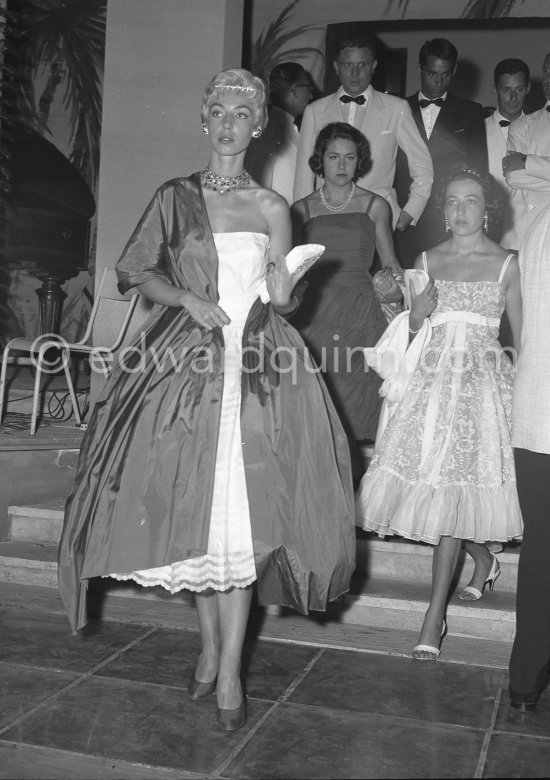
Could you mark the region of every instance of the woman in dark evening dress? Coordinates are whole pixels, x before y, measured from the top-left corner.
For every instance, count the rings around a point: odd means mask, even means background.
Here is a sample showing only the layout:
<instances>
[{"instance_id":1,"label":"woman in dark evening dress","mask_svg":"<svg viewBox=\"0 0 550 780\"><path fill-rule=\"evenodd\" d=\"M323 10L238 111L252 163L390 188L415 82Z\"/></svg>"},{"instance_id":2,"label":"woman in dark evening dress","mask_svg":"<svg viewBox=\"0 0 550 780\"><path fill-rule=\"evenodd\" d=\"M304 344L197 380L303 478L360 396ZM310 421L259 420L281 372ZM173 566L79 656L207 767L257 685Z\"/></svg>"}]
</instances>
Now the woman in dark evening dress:
<instances>
[{"instance_id":1,"label":"woman in dark evening dress","mask_svg":"<svg viewBox=\"0 0 550 780\"><path fill-rule=\"evenodd\" d=\"M351 442L374 440L381 406L379 377L372 371L367 371L361 347L374 346L388 323L374 294L371 270L376 249L382 266L400 267L395 254L391 230L391 214L389 205L382 197L355 185L357 178L364 174L370 164L370 154L367 140L358 130L345 123L335 122L324 127L319 134L309 164L313 171L325 179L321 188L292 206L295 242L303 241L325 245L326 250L323 256L307 274L307 285L300 308L291 322L301 333L321 369Z\"/></svg>"},{"instance_id":2,"label":"woman in dark evening dress","mask_svg":"<svg viewBox=\"0 0 550 780\"><path fill-rule=\"evenodd\" d=\"M219 726L230 731L246 722L246 705L240 679L241 656L254 582L260 604L288 605L303 613L321 609L348 589L355 562L352 482L346 438L327 390L310 363L302 339L283 317L295 308L292 290L300 275L290 278L284 256L290 249L290 217L286 202L273 191L260 187L242 168L250 138L259 134L267 121L264 83L245 70L222 71L208 84L203 101L203 129L212 145L209 166L199 173L165 182L156 192L116 266L123 291L136 287L156 305L125 365L119 363L95 405L81 449L75 487L67 503L60 550L59 585L74 630L86 624L86 583L91 577L108 575L149 586L160 585L173 593L183 588L195 591L202 648L188 691L193 700L205 698L216 689ZM271 301L263 304L257 290L264 279Z\"/></svg>"}]
</instances>

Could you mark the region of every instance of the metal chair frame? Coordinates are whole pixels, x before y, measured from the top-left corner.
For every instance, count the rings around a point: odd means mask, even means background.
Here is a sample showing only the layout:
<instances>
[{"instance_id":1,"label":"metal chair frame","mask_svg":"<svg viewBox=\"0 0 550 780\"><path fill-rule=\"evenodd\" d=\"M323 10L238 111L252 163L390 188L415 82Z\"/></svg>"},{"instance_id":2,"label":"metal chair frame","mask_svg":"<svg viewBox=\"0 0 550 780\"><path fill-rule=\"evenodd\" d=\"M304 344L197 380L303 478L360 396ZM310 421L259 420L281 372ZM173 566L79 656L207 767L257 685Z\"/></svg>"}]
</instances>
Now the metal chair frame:
<instances>
[{"instance_id":1,"label":"metal chair frame","mask_svg":"<svg viewBox=\"0 0 550 780\"><path fill-rule=\"evenodd\" d=\"M116 272L111 268L105 268L100 279L84 337L76 342L68 342L55 334L44 334L34 339L26 337L17 337L9 341L4 348L0 376L0 423L1 421L6 391L7 364L21 362L34 365L35 375L30 432L32 437L36 433L39 405L41 375L53 366L46 358L47 351L53 348L60 352L63 368L76 425L81 426L82 420L75 390L69 368L71 353L87 354L99 359L103 372L106 376L110 373L113 355L121 345L127 332L139 298L138 290L134 290L123 296L118 290ZM117 335L110 345L94 345L89 343L98 314L104 303L111 301L127 304ZM14 356L10 356L11 352L24 353Z\"/></svg>"}]
</instances>

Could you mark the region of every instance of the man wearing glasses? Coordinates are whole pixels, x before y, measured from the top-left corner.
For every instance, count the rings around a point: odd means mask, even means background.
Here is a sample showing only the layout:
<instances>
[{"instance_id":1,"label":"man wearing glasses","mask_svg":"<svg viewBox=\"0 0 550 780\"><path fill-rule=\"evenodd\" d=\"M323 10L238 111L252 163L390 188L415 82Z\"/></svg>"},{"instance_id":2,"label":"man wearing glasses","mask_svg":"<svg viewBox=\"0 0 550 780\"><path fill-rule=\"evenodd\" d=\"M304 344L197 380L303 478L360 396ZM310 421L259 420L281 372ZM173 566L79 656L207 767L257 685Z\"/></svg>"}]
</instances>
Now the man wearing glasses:
<instances>
[{"instance_id":1,"label":"man wearing glasses","mask_svg":"<svg viewBox=\"0 0 550 780\"><path fill-rule=\"evenodd\" d=\"M261 137L253 141L249 147L245 161L245 167L257 182L274 190L285 198L291 206L292 201L300 120L312 96L313 87L308 73L296 62L286 62L278 65L271 71L269 81L271 103L268 123Z\"/></svg>"}]
</instances>

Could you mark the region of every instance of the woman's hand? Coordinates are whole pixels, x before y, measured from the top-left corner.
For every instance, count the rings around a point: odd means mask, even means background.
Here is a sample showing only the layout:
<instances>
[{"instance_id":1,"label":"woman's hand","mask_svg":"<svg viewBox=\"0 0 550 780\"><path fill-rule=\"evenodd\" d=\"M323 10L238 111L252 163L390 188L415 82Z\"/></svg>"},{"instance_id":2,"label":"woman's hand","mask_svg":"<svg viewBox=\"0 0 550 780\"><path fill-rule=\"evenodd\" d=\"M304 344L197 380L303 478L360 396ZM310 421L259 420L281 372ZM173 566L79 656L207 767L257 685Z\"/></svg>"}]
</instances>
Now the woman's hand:
<instances>
[{"instance_id":1,"label":"woman's hand","mask_svg":"<svg viewBox=\"0 0 550 780\"><path fill-rule=\"evenodd\" d=\"M385 303L400 302L403 298L403 292L397 280L394 275L392 267L386 266L377 272L373 278L373 282L375 297L380 301Z\"/></svg>"},{"instance_id":2,"label":"woman's hand","mask_svg":"<svg viewBox=\"0 0 550 780\"><path fill-rule=\"evenodd\" d=\"M210 301L204 300L192 293L186 291L182 296L182 306L185 307L193 319L202 327L209 331L216 327L221 327L230 323L230 319L220 306Z\"/></svg>"},{"instance_id":3,"label":"woman's hand","mask_svg":"<svg viewBox=\"0 0 550 780\"><path fill-rule=\"evenodd\" d=\"M288 270L285 256L280 254L268 262L266 270L266 283L271 302L277 309L285 309L291 307L291 296L293 288L302 276L306 273L306 269L291 276Z\"/></svg>"},{"instance_id":4,"label":"woman's hand","mask_svg":"<svg viewBox=\"0 0 550 780\"><path fill-rule=\"evenodd\" d=\"M430 279L423 291L417 294L411 286L411 305L409 317L409 325L412 332L416 331L422 326L424 319L430 315L436 308L438 299L438 293L433 280L430 276Z\"/></svg>"}]
</instances>

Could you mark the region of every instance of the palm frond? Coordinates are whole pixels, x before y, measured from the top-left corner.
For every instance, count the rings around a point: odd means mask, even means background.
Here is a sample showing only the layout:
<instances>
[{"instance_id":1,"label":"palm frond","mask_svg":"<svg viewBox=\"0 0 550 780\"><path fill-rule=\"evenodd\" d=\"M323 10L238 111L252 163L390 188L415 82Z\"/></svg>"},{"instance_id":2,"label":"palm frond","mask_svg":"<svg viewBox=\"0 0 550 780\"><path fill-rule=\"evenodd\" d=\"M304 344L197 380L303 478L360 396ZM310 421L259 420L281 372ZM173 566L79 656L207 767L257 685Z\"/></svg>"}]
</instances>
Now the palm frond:
<instances>
[{"instance_id":1,"label":"palm frond","mask_svg":"<svg viewBox=\"0 0 550 780\"><path fill-rule=\"evenodd\" d=\"M314 25L303 25L287 32L285 28L289 21L292 12L299 0L292 0L282 11L279 15L259 36L253 46L252 55L251 70L257 75L267 80L270 72L275 65L281 62L289 60L301 60L306 61L312 57L324 59L322 51L313 47L293 48L288 46L291 41Z\"/></svg>"},{"instance_id":2,"label":"palm frond","mask_svg":"<svg viewBox=\"0 0 550 780\"><path fill-rule=\"evenodd\" d=\"M91 184L99 161L100 122L102 98L101 85L103 67L106 12L106 0L13 0L19 15L21 36L18 55L19 63L19 85L18 97L25 109L25 114L43 133L46 129L37 110L34 83L37 72L55 62L64 72L64 91L62 100L69 113L70 140L73 145L78 132L81 138L83 133L78 127L83 121L86 125L86 136L90 144L90 163L84 169L78 168Z\"/></svg>"},{"instance_id":3,"label":"palm frond","mask_svg":"<svg viewBox=\"0 0 550 780\"><path fill-rule=\"evenodd\" d=\"M397 10L401 17L401 18L405 18L408 8L409 0L389 0L389 1L384 12L384 17L393 16L393 12L395 7L397 6Z\"/></svg>"},{"instance_id":4,"label":"palm frond","mask_svg":"<svg viewBox=\"0 0 550 780\"><path fill-rule=\"evenodd\" d=\"M524 0L468 0L467 4L462 13L462 18L476 19L499 18L508 17L515 6L523 5Z\"/></svg>"}]
</instances>

